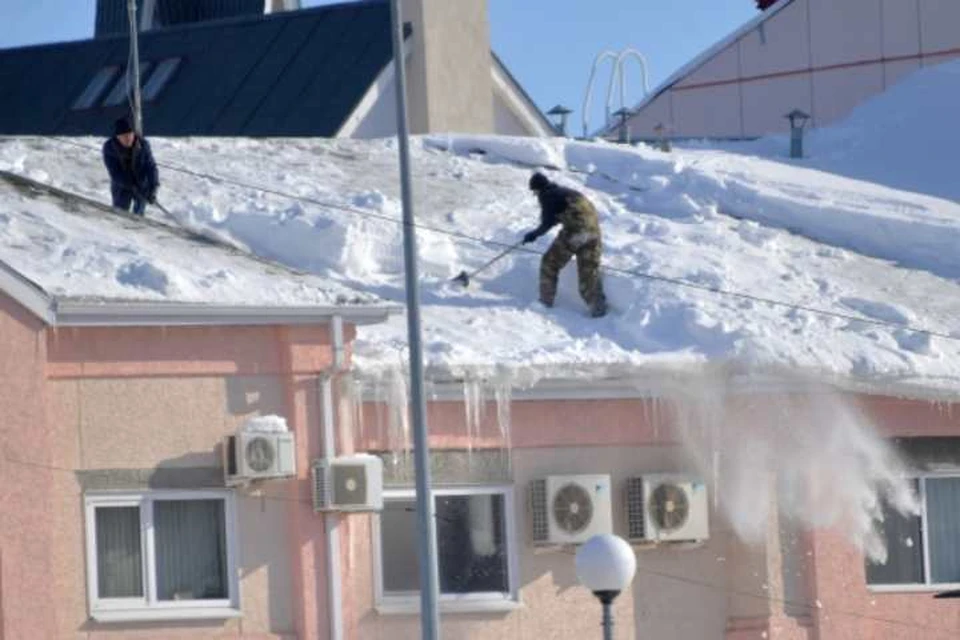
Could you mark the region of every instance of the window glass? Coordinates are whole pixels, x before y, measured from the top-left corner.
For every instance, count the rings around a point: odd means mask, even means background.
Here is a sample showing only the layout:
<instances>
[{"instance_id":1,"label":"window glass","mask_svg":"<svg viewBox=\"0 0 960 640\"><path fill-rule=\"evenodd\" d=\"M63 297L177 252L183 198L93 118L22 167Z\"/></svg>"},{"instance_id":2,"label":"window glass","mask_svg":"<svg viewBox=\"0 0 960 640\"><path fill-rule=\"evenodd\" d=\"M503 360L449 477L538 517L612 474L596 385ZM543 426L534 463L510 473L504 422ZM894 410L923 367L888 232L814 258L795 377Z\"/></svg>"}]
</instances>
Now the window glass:
<instances>
[{"instance_id":1,"label":"window glass","mask_svg":"<svg viewBox=\"0 0 960 640\"><path fill-rule=\"evenodd\" d=\"M100 598L143 597L142 561L140 531L141 533L140 510L135 505L126 507L98 507L95 512L98 593Z\"/></svg>"},{"instance_id":2,"label":"window glass","mask_svg":"<svg viewBox=\"0 0 960 640\"><path fill-rule=\"evenodd\" d=\"M960 478L928 478L925 483L926 508L929 548L930 583L960 583Z\"/></svg>"},{"instance_id":3,"label":"window glass","mask_svg":"<svg viewBox=\"0 0 960 640\"><path fill-rule=\"evenodd\" d=\"M234 562L231 504L229 492L200 490L123 494L86 495L88 523L87 551L90 565L96 567L96 583L90 585L90 613L95 620L105 621L146 619L185 619L196 613L200 617L236 610L237 570L228 563Z\"/></svg>"},{"instance_id":4,"label":"window glass","mask_svg":"<svg viewBox=\"0 0 960 640\"><path fill-rule=\"evenodd\" d=\"M438 564L440 576L440 588L443 593L509 592L503 499L503 495L464 495L460 496L440 496L436 498L438 551Z\"/></svg>"},{"instance_id":5,"label":"window glass","mask_svg":"<svg viewBox=\"0 0 960 640\"><path fill-rule=\"evenodd\" d=\"M414 592L419 590L419 569L416 531L417 530L415 502L412 498L402 500L386 500L380 516L383 565L383 588L385 592Z\"/></svg>"},{"instance_id":6,"label":"window glass","mask_svg":"<svg viewBox=\"0 0 960 640\"><path fill-rule=\"evenodd\" d=\"M227 599L226 544L223 502L219 500L159 500L154 503L154 518L156 558L157 599L162 600Z\"/></svg>"},{"instance_id":7,"label":"window glass","mask_svg":"<svg viewBox=\"0 0 960 640\"><path fill-rule=\"evenodd\" d=\"M505 500L503 494L467 494L463 495L442 495L435 498L439 584L442 595L456 595L474 593L505 593L510 591L506 527ZM416 593L419 588L419 574L415 501L411 498L386 500L380 516L380 527L383 589L386 594Z\"/></svg>"},{"instance_id":8,"label":"window glass","mask_svg":"<svg viewBox=\"0 0 960 640\"><path fill-rule=\"evenodd\" d=\"M109 84L114 81L120 69L115 66L109 66L99 70L90 81L84 90L74 103L72 107L73 110L79 110L88 109L94 106Z\"/></svg>"},{"instance_id":9,"label":"window glass","mask_svg":"<svg viewBox=\"0 0 960 640\"><path fill-rule=\"evenodd\" d=\"M127 100L132 100L132 93L129 89L129 81L132 74L128 74L125 69L124 72L112 90L104 101L102 106L116 106L121 104ZM152 67L152 63L148 61L141 63L140 68L141 86L149 74Z\"/></svg>"},{"instance_id":10,"label":"window glass","mask_svg":"<svg viewBox=\"0 0 960 640\"><path fill-rule=\"evenodd\" d=\"M158 64L156 69L143 88L142 95L142 101L150 101L155 99L166 85L179 67L181 62L181 58L170 58L162 61Z\"/></svg>"}]
</instances>

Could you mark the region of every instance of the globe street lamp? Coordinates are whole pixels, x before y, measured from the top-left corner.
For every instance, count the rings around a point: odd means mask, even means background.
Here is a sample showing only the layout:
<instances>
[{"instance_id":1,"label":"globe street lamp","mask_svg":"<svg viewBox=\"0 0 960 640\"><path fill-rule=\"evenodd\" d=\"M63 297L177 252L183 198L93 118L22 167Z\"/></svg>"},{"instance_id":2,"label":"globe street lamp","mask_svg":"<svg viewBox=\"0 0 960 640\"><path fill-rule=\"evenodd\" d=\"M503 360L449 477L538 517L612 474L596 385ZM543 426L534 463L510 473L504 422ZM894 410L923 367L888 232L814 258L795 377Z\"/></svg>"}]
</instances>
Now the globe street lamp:
<instances>
[{"instance_id":1,"label":"globe street lamp","mask_svg":"<svg viewBox=\"0 0 960 640\"><path fill-rule=\"evenodd\" d=\"M613 640L613 624L611 612L611 604L621 591L630 585L636 570L636 558L633 550L627 542L621 538L611 534L601 534L592 537L579 548L575 559L576 573L581 583L599 599L603 608L603 618L604 640Z\"/></svg>"}]
</instances>

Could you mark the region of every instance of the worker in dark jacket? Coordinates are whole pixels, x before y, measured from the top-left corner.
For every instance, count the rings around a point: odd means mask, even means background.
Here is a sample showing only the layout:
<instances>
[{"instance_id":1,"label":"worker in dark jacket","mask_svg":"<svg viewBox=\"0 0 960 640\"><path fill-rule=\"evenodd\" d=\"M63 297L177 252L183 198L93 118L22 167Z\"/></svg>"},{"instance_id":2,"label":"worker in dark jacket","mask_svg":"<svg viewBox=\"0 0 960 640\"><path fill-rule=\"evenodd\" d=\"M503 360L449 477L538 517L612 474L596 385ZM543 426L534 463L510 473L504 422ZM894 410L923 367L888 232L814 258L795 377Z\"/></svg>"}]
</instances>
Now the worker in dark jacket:
<instances>
[{"instance_id":1,"label":"worker in dark jacket","mask_svg":"<svg viewBox=\"0 0 960 640\"><path fill-rule=\"evenodd\" d=\"M600 317L606 314L607 306L601 278L601 263L602 241L597 212L591 202L580 192L553 183L541 173L537 172L530 178L529 187L537 195L541 208L541 225L524 235L523 244L533 242L557 224L562 225L561 230L542 259L540 273L540 301L549 308L554 304L559 273L575 255L577 263L580 295L589 307L593 317Z\"/></svg>"},{"instance_id":2,"label":"worker in dark jacket","mask_svg":"<svg viewBox=\"0 0 960 640\"><path fill-rule=\"evenodd\" d=\"M115 122L114 135L104 143L102 151L104 163L110 175L113 206L128 211L133 202L133 212L143 216L147 202L154 203L159 185L158 171L148 141L137 135L127 118L121 118Z\"/></svg>"}]
</instances>

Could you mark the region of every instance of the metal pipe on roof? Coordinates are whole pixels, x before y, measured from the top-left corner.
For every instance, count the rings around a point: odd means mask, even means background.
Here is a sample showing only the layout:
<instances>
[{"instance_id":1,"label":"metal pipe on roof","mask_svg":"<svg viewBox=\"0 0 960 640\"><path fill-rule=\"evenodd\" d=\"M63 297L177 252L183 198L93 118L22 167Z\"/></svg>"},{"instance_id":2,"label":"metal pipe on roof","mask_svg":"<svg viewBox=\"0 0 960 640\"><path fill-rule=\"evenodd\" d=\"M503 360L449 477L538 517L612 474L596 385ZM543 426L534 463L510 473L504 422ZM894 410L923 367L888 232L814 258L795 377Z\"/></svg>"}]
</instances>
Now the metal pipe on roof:
<instances>
[{"instance_id":1,"label":"metal pipe on roof","mask_svg":"<svg viewBox=\"0 0 960 640\"><path fill-rule=\"evenodd\" d=\"M133 88L133 104L134 128L138 136L142 136L143 132L142 119L140 77L138 35L138 30L136 0L128 0L128 20L130 35L130 58L132 65L132 81L131 77L131 69L129 64L127 71L127 89Z\"/></svg>"},{"instance_id":2,"label":"metal pipe on roof","mask_svg":"<svg viewBox=\"0 0 960 640\"><path fill-rule=\"evenodd\" d=\"M584 99L582 107L582 115L583 137L588 137L589 121L589 113L591 105L591 95L597 69L600 64L606 59L612 59L616 67L617 56L615 52L607 50L602 52L596 57L590 74ZM609 122L609 106L608 104L605 125Z\"/></svg>"}]
</instances>

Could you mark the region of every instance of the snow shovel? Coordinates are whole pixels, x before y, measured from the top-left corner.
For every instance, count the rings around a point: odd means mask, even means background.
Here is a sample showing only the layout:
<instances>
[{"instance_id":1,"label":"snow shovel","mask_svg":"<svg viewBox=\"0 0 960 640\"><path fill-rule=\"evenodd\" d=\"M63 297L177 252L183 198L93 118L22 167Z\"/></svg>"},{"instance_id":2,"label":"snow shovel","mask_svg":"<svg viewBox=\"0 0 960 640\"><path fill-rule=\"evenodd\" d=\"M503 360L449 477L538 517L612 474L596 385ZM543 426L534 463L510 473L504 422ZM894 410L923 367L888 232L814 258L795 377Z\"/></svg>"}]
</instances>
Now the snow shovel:
<instances>
[{"instance_id":1,"label":"snow shovel","mask_svg":"<svg viewBox=\"0 0 960 640\"><path fill-rule=\"evenodd\" d=\"M156 207L169 218L174 221L178 222L177 218L172 215L166 208L161 205L158 201L154 200L151 204Z\"/></svg>"},{"instance_id":2,"label":"snow shovel","mask_svg":"<svg viewBox=\"0 0 960 640\"><path fill-rule=\"evenodd\" d=\"M511 252L515 250L523 244L522 240L509 247L479 268L469 274L464 270L450 281L459 283L468 288L471 278L472 278Z\"/></svg>"},{"instance_id":3,"label":"snow shovel","mask_svg":"<svg viewBox=\"0 0 960 640\"><path fill-rule=\"evenodd\" d=\"M177 223L179 221L164 207L155 199L151 202L139 189L134 188L134 192L138 199L145 201L148 204L156 207L169 218Z\"/></svg>"}]
</instances>

